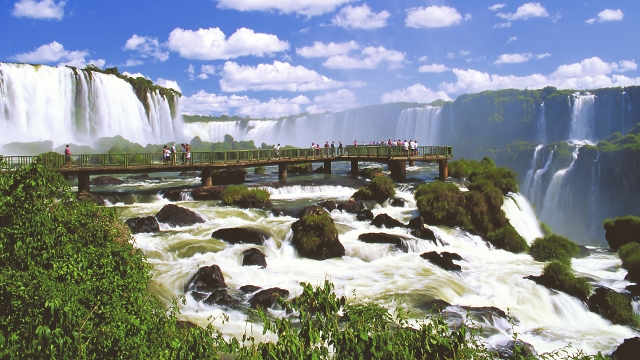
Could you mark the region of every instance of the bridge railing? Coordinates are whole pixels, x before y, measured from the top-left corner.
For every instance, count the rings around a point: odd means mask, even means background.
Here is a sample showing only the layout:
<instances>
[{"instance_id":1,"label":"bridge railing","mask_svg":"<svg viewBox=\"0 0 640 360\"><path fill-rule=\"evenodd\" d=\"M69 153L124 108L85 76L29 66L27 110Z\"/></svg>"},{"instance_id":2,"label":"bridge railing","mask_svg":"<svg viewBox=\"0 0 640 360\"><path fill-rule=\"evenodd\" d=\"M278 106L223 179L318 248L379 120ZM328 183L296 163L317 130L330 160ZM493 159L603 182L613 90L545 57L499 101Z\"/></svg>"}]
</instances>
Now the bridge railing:
<instances>
[{"instance_id":1,"label":"bridge railing","mask_svg":"<svg viewBox=\"0 0 640 360\"><path fill-rule=\"evenodd\" d=\"M0 156L0 170L10 170L26 166L35 162L54 167L90 168L95 167L121 167L144 166L168 164L189 164L193 165L221 163L266 162L280 160L311 160L321 158L352 158L387 159L399 158L418 159L422 157L448 157L453 155L451 146L420 146L414 151L405 151L402 146L347 146L341 149L337 148L323 148L319 149L301 148L268 149L218 151L192 152L187 160L184 153L177 153L167 160L163 159L162 153L132 153L88 154L72 155L68 158L64 155L14 156Z\"/></svg>"}]
</instances>

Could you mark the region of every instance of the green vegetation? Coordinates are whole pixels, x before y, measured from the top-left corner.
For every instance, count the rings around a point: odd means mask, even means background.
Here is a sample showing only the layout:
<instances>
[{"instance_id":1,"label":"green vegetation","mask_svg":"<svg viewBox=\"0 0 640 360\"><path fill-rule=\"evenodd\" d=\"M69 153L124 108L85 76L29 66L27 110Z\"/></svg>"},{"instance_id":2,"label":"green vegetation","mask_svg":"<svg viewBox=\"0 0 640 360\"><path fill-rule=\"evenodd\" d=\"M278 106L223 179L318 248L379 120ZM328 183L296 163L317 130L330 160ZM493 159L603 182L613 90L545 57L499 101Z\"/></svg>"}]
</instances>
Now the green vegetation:
<instances>
[{"instance_id":1,"label":"green vegetation","mask_svg":"<svg viewBox=\"0 0 640 360\"><path fill-rule=\"evenodd\" d=\"M266 172L266 168L263 166L257 166L255 167L254 168L254 174L265 174Z\"/></svg>"},{"instance_id":2,"label":"green vegetation","mask_svg":"<svg viewBox=\"0 0 640 360\"><path fill-rule=\"evenodd\" d=\"M372 179L375 177L383 176L383 169L380 167L376 167L374 168L366 168L359 171L358 170L358 175L368 179Z\"/></svg>"},{"instance_id":3,"label":"green vegetation","mask_svg":"<svg viewBox=\"0 0 640 360\"><path fill-rule=\"evenodd\" d=\"M542 282L548 287L561 291L585 301L588 297L591 290L589 283L584 279L575 277L569 264L557 261L551 261L544 266L543 273L541 277Z\"/></svg>"},{"instance_id":4,"label":"green vegetation","mask_svg":"<svg viewBox=\"0 0 640 360\"><path fill-rule=\"evenodd\" d=\"M458 161L450 162L450 176L465 179L468 183L469 192L463 192L455 185L451 183L434 182L421 185L417 188L414 195L421 215L427 223L436 225L459 226L466 230L483 236L496 247L514 252L526 251L528 247L525 240L510 226L506 217L501 208L504 201L504 195L510 192L517 192L518 188L515 173L505 168L497 168L491 158L485 158L481 161L463 159Z\"/></svg>"},{"instance_id":5,"label":"green vegetation","mask_svg":"<svg viewBox=\"0 0 640 360\"><path fill-rule=\"evenodd\" d=\"M622 294L612 291L607 291L603 295L601 293L602 299L598 299L603 302L599 307L602 316L615 324L634 325L638 325L638 320L635 315L633 310L633 306L629 298Z\"/></svg>"},{"instance_id":6,"label":"green vegetation","mask_svg":"<svg viewBox=\"0 0 640 360\"><path fill-rule=\"evenodd\" d=\"M390 178L382 176L377 176L372 179L370 183L365 186L360 188L353 196L354 198L364 200L373 200L379 203L381 203L394 196L395 196L395 186L393 182Z\"/></svg>"},{"instance_id":7,"label":"green vegetation","mask_svg":"<svg viewBox=\"0 0 640 360\"><path fill-rule=\"evenodd\" d=\"M180 328L174 307L168 313L156 297L147 292L151 269L143 254L132 246L129 230L118 218L114 209L99 207L89 201L78 202L60 174L38 163L0 175L0 304L3 310L0 319L0 359L31 358L212 358L212 350L220 337L210 328Z\"/></svg>"},{"instance_id":8,"label":"green vegetation","mask_svg":"<svg viewBox=\"0 0 640 360\"><path fill-rule=\"evenodd\" d=\"M622 262L622 267L628 270L628 275L627 273L626 279L634 282L640 282L640 244L635 242L631 242L622 246L618 251L618 254Z\"/></svg>"},{"instance_id":9,"label":"green vegetation","mask_svg":"<svg viewBox=\"0 0 640 360\"><path fill-rule=\"evenodd\" d=\"M257 188L249 189L243 185L230 185L223 190L221 195L223 200L224 204L228 205L232 205L247 199L254 199L262 203L266 202L270 199L270 195L268 191L263 189Z\"/></svg>"},{"instance_id":10,"label":"green vegetation","mask_svg":"<svg viewBox=\"0 0 640 360\"><path fill-rule=\"evenodd\" d=\"M628 216L612 219L606 219L603 223L605 231L605 237L611 248L615 250L619 249L622 246L631 242L640 243L640 217L630 215Z\"/></svg>"},{"instance_id":11,"label":"green vegetation","mask_svg":"<svg viewBox=\"0 0 640 360\"><path fill-rule=\"evenodd\" d=\"M182 94L176 90L155 85L151 80L141 77L131 77L120 73L116 67L111 68L107 68L103 70L91 64L90 64L85 67L84 71L88 73L91 77L93 72L96 72L104 74L113 75L131 84L137 97L142 103L148 116L150 112L150 104L147 95L155 92L160 96L164 98L169 104L172 116L173 117L177 117L176 99L182 96Z\"/></svg>"},{"instance_id":12,"label":"green vegetation","mask_svg":"<svg viewBox=\"0 0 640 360\"><path fill-rule=\"evenodd\" d=\"M297 227L297 238L303 247L303 252L313 252L322 244L324 236L331 239L338 239L338 234L334 222L329 213L323 210L313 211L300 219L300 223Z\"/></svg>"},{"instance_id":13,"label":"green vegetation","mask_svg":"<svg viewBox=\"0 0 640 360\"><path fill-rule=\"evenodd\" d=\"M553 233L552 229L545 223L541 221L539 223L543 233L546 236L552 235Z\"/></svg>"},{"instance_id":14,"label":"green vegetation","mask_svg":"<svg viewBox=\"0 0 640 360\"><path fill-rule=\"evenodd\" d=\"M537 261L543 262L548 261L559 261L570 265L572 258L579 254L580 250L577 244L562 236L558 235L550 235L543 238L535 239L532 244L529 250L530 255Z\"/></svg>"}]
</instances>

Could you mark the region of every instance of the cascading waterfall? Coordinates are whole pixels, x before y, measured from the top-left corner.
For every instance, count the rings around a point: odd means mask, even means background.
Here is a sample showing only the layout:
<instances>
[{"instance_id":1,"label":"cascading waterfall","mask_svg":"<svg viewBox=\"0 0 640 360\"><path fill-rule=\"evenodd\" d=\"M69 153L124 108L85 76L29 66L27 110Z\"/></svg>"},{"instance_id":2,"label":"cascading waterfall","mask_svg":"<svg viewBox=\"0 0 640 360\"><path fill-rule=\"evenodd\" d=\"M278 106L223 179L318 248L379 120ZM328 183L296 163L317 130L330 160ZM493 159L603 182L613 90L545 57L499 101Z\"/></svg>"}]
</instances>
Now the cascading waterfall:
<instances>
[{"instance_id":1,"label":"cascading waterfall","mask_svg":"<svg viewBox=\"0 0 640 360\"><path fill-rule=\"evenodd\" d=\"M525 180L522 186L523 192L528 196L532 195L530 190L532 183L534 175L538 162L539 155L541 151L544 147L542 144L537 146L534 150L533 158L530 164L530 168L525 176Z\"/></svg>"},{"instance_id":2,"label":"cascading waterfall","mask_svg":"<svg viewBox=\"0 0 640 360\"><path fill-rule=\"evenodd\" d=\"M584 140L593 141L593 132L595 112L594 114L595 95L590 94L582 95L577 93L573 95L574 101L572 108L569 136L569 140Z\"/></svg>"},{"instance_id":3,"label":"cascading waterfall","mask_svg":"<svg viewBox=\"0 0 640 360\"><path fill-rule=\"evenodd\" d=\"M544 197L541 214L541 219L549 224L553 229L554 226L562 227L565 218L568 213L566 209L570 209L571 204L571 199L566 197L571 195L564 187L564 182L567 174L570 173L574 166L578 156L579 148L584 144L577 144L572 154L573 156L573 160L569 167L558 171L554 174Z\"/></svg>"},{"instance_id":4,"label":"cascading waterfall","mask_svg":"<svg viewBox=\"0 0 640 360\"><path fill-rule=\"evenodd\" d=\"M511 224L522 237L530 244L533 240L544 236L533 208L524 196L518 193L510 193L505 198L502 209Z\"/></svg>"},{"instance_id":5,"label":"cascading waterfall","mask_svg":"<svg viewBox=\"0 0 640 360\"><path fill-rule=\"evenodd\" d=\"M526 189L525 196L540 209L542 209L544 205L544 193L542 188L543 182L543 176L547 171L553 159L554 150L550 152L550 153L544 165L541 169L536 170L533 175L531 183L528 188L524 188Z\"/></svg>"},{"instance_id":6,"label":"cascading waterfall","mask_svg":"<svg viewBox=\"0 0 640 360\"><path fill-rule=\"evenodd\" d=\"M89 144L99 138L120 135L128 140L142 144L159 143L182 140L182 121L180 116L172 114L172 108L177 109L179 103L171 104L156 91L147 94L148 114L131 85L116 76L64 67L0 63L0 132L12 135L3 138L6 142L17 140L24 142L51 140L57 145L66 143Z\"/></svg>"},{"instance_id":7,"label":"cascading waterfall","mask_svg":"<svg viewBox=\"0 0 640 360\"><path fill-rule=\"evenodd\" d=\"M441 145L440 128L442 107L427 106L422 108L412 108L403 110L399 117L394 139L408 140L410 139L417 140L420 144L431 145Z\"/></svg>"},{"instance_id":8,"label":"cascading waterfall","mask_svg":"<svg viewBox=\"0 0 640 360\"><path fill-rule=\"evenodd\" d=\"M598 153L592 165L591 174L591 190L589 195L591 208L591 234L594 235L598 233L601 228L600 221L598 221L598 214L597 209L599 208L598 204L600 200L600 163L598 162L600 153Z\"/></svg>"},{"instance_id":9,"label":"cascading waterfall","mask_svg":"<svg viewBox=\"0 0 640 360\"><path fill-rule=\"evenodd\" d=\"M621 112L622 116L622 122L623 126L622 133L625 134L634 126L633 121L631 114L631 102L628 95L626 91L622 91L622 102L621 106L622 106Z\"/></svg>"},{"instance_id":10,"label":"cascading waterfall","mask_svg":"<svg viewBox=\"0 0 640 360\"><path fill-rule=\"evenodd\" d=\"M538 137L537 142L543 144L547 143L546 138L546 123L545 106L543 102L540 106L537 127Z\"/></svg>"}]
</instances>

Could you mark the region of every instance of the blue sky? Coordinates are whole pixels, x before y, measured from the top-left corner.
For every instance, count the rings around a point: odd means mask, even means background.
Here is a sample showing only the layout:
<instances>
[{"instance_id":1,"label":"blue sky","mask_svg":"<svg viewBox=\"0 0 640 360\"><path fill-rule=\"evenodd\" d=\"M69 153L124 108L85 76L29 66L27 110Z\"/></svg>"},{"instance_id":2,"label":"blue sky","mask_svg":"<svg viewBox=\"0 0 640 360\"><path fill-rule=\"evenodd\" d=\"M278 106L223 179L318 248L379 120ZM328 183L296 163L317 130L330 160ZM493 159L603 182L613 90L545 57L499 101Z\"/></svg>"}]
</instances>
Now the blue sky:
<instances>
[{"instance_id":1,"label":"blue sky","mask_svg":"<svg viewBox=\"0 0 640 360\"><path fill-rule=\"evenodd\" d=\"M638 35L640 31L640 0L556 0L552 1L416 0L381 1L333 0L138 0L132 1L62 0L0 0L0 61L83 66L90 62L100 67L118 67L121 72L146 77L163 85L177 88L184 94L180 104L186 114L223 114L259 117L276 117L304 112L339 111L370 104L404 101L427 103L437 99L455 99L459 94L507 88L539 88L549 85L561 88L583 89L640 84Z\"/></svg>"}]
</instances>

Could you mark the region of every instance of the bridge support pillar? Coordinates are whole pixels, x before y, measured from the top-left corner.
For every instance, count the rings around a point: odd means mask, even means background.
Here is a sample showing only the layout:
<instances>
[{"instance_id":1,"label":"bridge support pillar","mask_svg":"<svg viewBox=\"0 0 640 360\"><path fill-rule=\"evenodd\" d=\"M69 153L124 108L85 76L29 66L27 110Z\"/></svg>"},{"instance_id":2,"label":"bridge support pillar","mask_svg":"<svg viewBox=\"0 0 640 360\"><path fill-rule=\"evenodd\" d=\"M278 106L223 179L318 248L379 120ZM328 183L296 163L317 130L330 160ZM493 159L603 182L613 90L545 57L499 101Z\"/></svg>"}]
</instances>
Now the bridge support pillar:
<instances>
[{"instance_id":1,"label":"bridge support pillar","mask_svg":"<svg viewBox=\"0 0 640 360\"><path fill-rule=\"evenodd\" d=\"M409 160L408 162L408 166L416 166L415 164L417 163L413 160Z\"/></svg>"},{"instance_id":2,"label":"bridge support pillar","mask_svg":"<svg viewBox=\"0 0 640 360\"><path fill-rule=\"evenodd\" d=\"M390 161L388 166L391 173L391 177L393 180L400 181L406 181L406 161Z\"/></svg>"},{"instance_id":3,"label":"bridge support pillar","mask_svg":"<svg viewBox=\"0 0 640 360\"><path fill-rule=\"evenodd\" d=\"M211 168L204 168L201 173L201 178L202 186L206 187L207 186L212 186L212 174L213 172Z\"/></svg>"},{"instance_id":4,"label":"bridge support pillar","mask_svg":"<svg viewBox=\"0 0 640 360\"><path fill-rule=\"evenodd\" d=\"M285 164L278 164L278 171L279 179L282 180L286 180L287 178L287 165Z\"/></svg>"},{"instance_id":5,"label":"bridge support pillar","mask_svg":"<svg viewBox=\"0 0 640 360\"><path fill-rule=\"evenodd\" d=\"M330 161L324 161L324 166L323 166L325 175L326 174L330 174L332 171L332 162Z\"/></svg>"},{"instance_id":6,"label":"bridge support pillar","mask_svg":"<svg viewBox=\"0 0 640 360\"><path fill-rule=\"evenodd\" d=\"M358 161L356 160L351 160L351 175L353 176L357 176L358 174Z\"/></svg>"},{"instance_id":7,"label":"bridge support pillar","mask_svg":"<svg viewBox=\"0 0 640 360\"><path fill-rule=\"evenodd\" d=\"M89 193L90 191L90 178L88 173L85 173L82 172L78 173L78 193Z\"/></svg>"},{"instance_id":8,"label":"bridge support pillar","mask_svg":"<svg viewBox=\"0 0 640 360\"><path fill-rule=\"evenodd\" d=\"M446 159L442 159L438 161L439 165L439 180L444 181L446 181L448 178L448 160Z\"/></svg>"}]
</instances>

